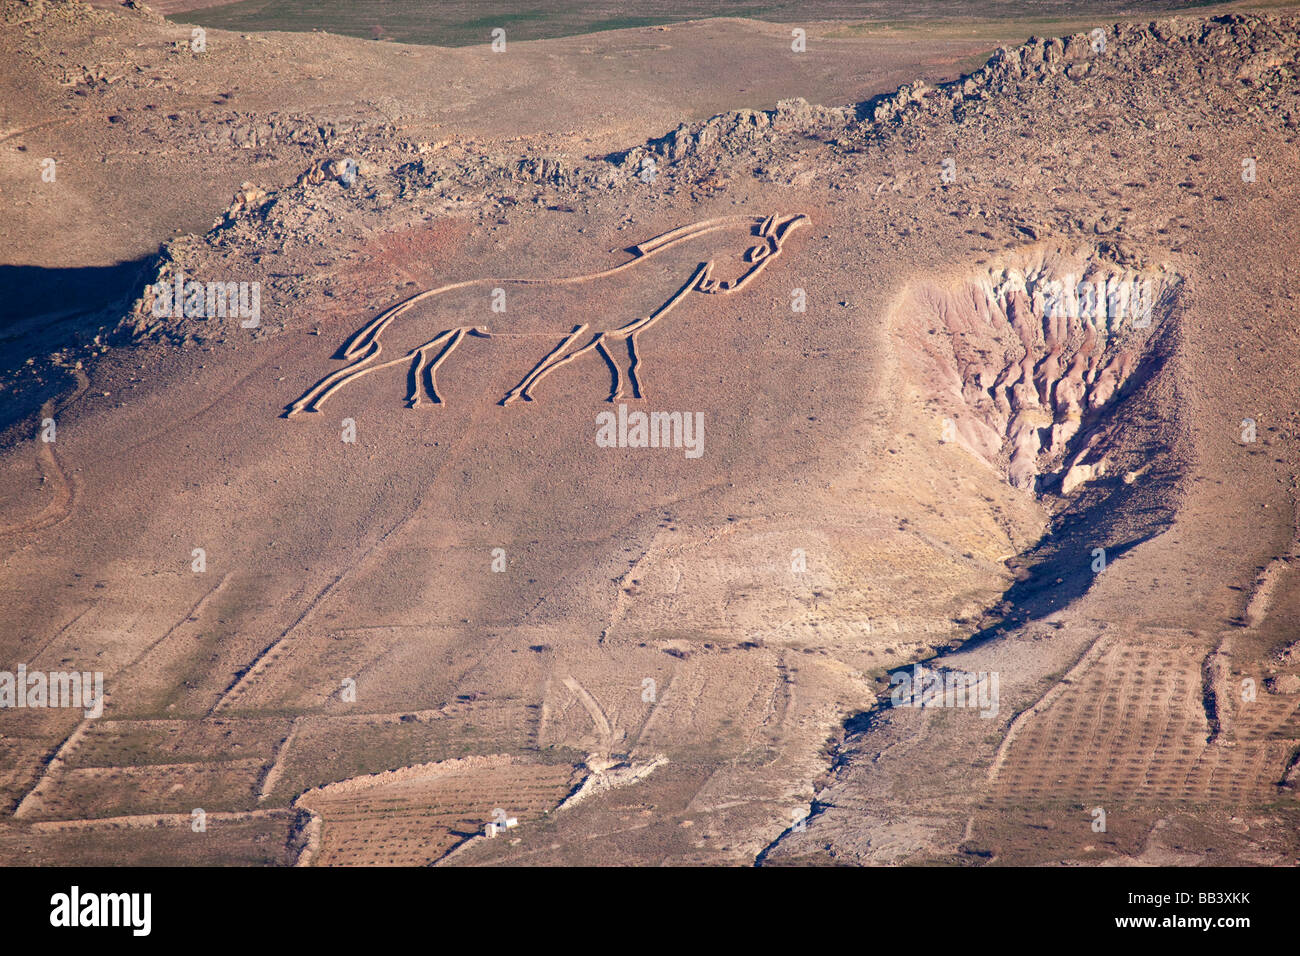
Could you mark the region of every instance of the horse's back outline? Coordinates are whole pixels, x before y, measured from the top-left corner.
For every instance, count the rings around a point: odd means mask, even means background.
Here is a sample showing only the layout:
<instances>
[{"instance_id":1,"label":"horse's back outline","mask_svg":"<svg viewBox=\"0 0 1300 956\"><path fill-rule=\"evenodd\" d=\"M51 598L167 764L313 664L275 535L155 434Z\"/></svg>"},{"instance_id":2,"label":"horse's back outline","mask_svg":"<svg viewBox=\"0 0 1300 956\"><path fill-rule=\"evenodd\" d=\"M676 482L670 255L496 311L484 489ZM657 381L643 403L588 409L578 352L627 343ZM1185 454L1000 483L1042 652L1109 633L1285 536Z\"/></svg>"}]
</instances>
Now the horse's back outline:
<instances>
[{"instance_id":1,"label":"horse's back outline","mask_svg":"<svg viewBox=\"0 0 1300 956\"><path fill-rule=\"evenodd\" d=\"M748 216L721 217L681 226L633 246L631 259L610 268L586 275L546 278L469 279L418 292L377 316L347 339L336 356L352 363L325 376L284 411L287 419L303 411L319 412L321 405L342 387L367 374L411 360L409 408L420 406L422 391L433 404L444 404L437 391L436 371L467 335L487 337L525 333L492 333L482 326L460 326L447 329L397 359L371 365L382 352L381 335L395 320L419 302L469 286L492 282L525 285L560 285L582 283L609 277L640 263L673 246L714 231L748 222L763 242L748 249L743 259L752 265L736 280L719 281L712 278L713 260L700 263L679 290L647 315L635 318L618 328L595 333L589 342L574 348L574 343L590 328L588 322L575 326L498 404L509 405L518 400L532 401L531 390L545 375L593 350L599 351L614 370L614 383L609 402L623 398L622 370L608 347L615 342L626 342L629 356L628 377L634 398L644 397L637 372L640 360L637 350L637 336L658 321L693 291L705 294L732 294L762 272L781 252L786 234L811 222L804 213L787 216L752 217Z\"/></svg>"}]
</instances>

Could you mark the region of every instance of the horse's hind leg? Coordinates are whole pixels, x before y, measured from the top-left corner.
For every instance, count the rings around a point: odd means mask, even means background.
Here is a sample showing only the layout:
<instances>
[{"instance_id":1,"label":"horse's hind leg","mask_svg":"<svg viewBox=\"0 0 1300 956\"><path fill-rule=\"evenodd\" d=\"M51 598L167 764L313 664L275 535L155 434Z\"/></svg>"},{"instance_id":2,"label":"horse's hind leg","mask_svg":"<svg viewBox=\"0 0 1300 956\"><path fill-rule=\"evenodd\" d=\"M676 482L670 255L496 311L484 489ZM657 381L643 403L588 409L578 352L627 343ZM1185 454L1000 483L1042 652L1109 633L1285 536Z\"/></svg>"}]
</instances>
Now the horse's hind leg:
<instances>
[{"instance_id":1,"label":"horse's hind leg","mask_svg":"<svg viewBox=\"0 0 1300 956\"><path fill-rule=\"evenodd\" d=\"M427 356L425 348L421 347L414 350L414 359L410 374L410 391L407 401L407 408L416 408L420 403L422 383L421 379L427 363Z\"/></svg>"},{"instance_id":2,"label":"horse's hind leg","mask_svg":"<svg viewBox=\"0 0 1300 956\"><path fill-rule=\"evenodd\" d=\"M425 345L413 350L416 356L412 371L412 389L407 407L417 407L420 403L420 392L423 387L432 404L443 404L437 390L436 375L439 367L462 340L468 330L463 327L442 332ZM444 342L446 343L433 361L429 362L429 354L434 347Z\"/></svg>"},{"instance_id":3,"label":"horse's hind leg","mask_svg":"<svg viewBox=\"0 0 1300 956\"><path fill-rule=\"evenodd\" d=\"M306 411L317 412L325 400L338 388L358 374L370 361L380 353L381 347L377 341L373 341L361 357L351 364L328 375L317 383L287 408L284 417L292 417L299 412Z\"/></svg>"},{"instance_id":4,"label":"horse's hind leg","mask_svg":"<svg viewBox=\"0 0 1300 956\"><path fill-rule=\"evenodd\" d=\"M302 410L319 411L321 405L339 389L360 377L411 360L420 363L421 359L418 348L401 357L373 365L368 365L369 360L379 353L380 349L377 341L364 358L356 363L329 376L291 406L286 418Z\"/></svg>"}]
</instances>

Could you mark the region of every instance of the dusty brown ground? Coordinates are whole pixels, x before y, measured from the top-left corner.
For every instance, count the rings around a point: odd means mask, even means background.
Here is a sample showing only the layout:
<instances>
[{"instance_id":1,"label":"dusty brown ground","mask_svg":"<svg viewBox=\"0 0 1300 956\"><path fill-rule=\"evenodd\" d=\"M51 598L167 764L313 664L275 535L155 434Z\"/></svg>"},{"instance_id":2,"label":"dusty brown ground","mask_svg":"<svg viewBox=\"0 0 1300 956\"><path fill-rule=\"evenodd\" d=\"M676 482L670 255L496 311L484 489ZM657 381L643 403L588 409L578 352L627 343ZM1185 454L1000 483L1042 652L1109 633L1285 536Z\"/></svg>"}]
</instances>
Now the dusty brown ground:
<instances>
[{"instance_id":1,"label":"dusty brown ground","mask_svg":"<svg viewBox=\"0 0 1300 956\"><path fill-rule=\"evenodd\" d=\"M0 711L0 843L28 862L429 862L504 809L520 826L462 844L448 863L1296 862L1296 640L1294 175L1300 119L1294 18L1187 18L1105 28L1102 53L1084 35L1003 51L963 83L935 88L979 49L968 41L811 36L808 54L789 53L789 28L720 20L512 46L506 57L315 36L266 38L209 32L207 53L173 49L186 33L147 13L7 7L2 187L5 200L7 444L0 458L0 668L102 670L109 699L102 719L55 709ZM598 447L595 415L610 408L611 367L594 351L546 376L531 403L496 404L572 327L646 315L704 260L732 279L759 238L738 227L533 300L511 285L503 314L485 293L510 279L590 276L627 261L637 242L716 216L807 215L762 273L733 295L691 295L639 338L640 409L703 413L705 451ZM413 377L405 362L345 384L315 413L281 417L314 383L347 364L335 351L385 309L420 290L470 278L493 282L409 311L384 333L384 362L453 327L492 326L493 338L467 337L437 370L442 404L405 408ZM1072 271L1161 277L1151 328L1043 322L1033 286ZM939 655L943 667L1000 675L998 712L877 707L890 669ZM261 283L261 322L152 316L146 280L185 276ZM360 178L346 188L328 160L359 160ZM54 184L38 175L44 155L60 159Z\"/></svg>"}]
</instances>

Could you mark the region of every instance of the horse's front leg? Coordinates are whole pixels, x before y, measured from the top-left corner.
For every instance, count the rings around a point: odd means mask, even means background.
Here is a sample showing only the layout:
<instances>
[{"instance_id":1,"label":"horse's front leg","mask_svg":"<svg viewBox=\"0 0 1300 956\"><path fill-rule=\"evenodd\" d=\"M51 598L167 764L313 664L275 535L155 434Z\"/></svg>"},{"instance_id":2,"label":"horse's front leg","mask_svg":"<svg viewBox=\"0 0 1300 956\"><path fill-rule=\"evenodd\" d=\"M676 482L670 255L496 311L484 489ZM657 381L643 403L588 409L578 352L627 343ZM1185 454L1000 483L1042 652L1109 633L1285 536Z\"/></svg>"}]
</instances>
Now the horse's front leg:
<instances>
[{"instance_id":1,"label":"horse's front leg","mask_svg":"<svg viewBox=\"0 0 1300 956\"><path fill-rule=\"evenodd\" d=\"M568 351L572 345L588 328L588 324L580 324L567 336L518 384L499 402L503 406L511 404L520 399L532 401L531 388L542 378L561 365L596 347L603 336L598 335L588 344L572 351Z\"/></svg>"},{"instance_id":2,"label":"horse's front leg","mask_svg":"<svg viewBox=\"0 0 1300 956\"><path fill-rule=\"evenodd\" d=\"M672 296L651 313L603 335L600 348L614 369L614 389L608 401L614 402L624 398L620 363L610 354L607 343L616 341L624 344L627 354L627 377L631 390L631 399L643 399L645 395L639 372L641 363L638 336L657 322L686 298L693 291L704 291L712 268L712 261L701 263L686 283Z\"/></svg>"},{"instance_id":3,"label":"horse's front leg","mask_svg":"<svg viewBox=\"0 0 1300 956\"><path fill-rule=\"evenodd\" d=\"M625 398L640 399L644 397L637 371L639 364L635 332L626 334L619 331L614 331L602 335L598 348L611 367L613 374L613 388L607 401L614 402L620 401ZM624 388L625 382L630 389L630 395L625 395Z\"/></svg>"}]
</instances>

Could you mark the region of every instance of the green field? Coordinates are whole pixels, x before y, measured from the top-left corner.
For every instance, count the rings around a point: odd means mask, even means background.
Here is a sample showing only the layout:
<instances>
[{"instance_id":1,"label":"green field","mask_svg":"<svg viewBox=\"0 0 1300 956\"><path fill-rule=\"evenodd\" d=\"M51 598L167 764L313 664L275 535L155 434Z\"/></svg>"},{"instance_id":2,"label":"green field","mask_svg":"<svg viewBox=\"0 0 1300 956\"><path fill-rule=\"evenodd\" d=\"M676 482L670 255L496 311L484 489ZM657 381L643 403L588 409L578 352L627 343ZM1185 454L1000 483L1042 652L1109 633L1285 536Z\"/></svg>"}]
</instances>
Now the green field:
<instances>
[{"instance_id":1,"label":"green field","mask_svg":"<svg viewBox=\"0 0 1300 956\"><path fill-rule=\"evenodd\" d=\"M490 42L492 29L505 28L508 40L532 40L722 16L790 23L840 20L892 28L976 21L1123 19L1136 15L1178 12L1214 4L1184 0L1040 0L1020 3L1007 0L932 0L923 4L907 4L894 0L847 2L840 0L782 0L778 2L728 3L717 0L647 0L634 4L617 4L604 0L586 0L542 5L524 2L484 3L473 0L306 0L243 0L233 3L176 14L177 21L239 31L322 31L365 38L447 46L466 46Z\"/></svg>"}]
</instances>

